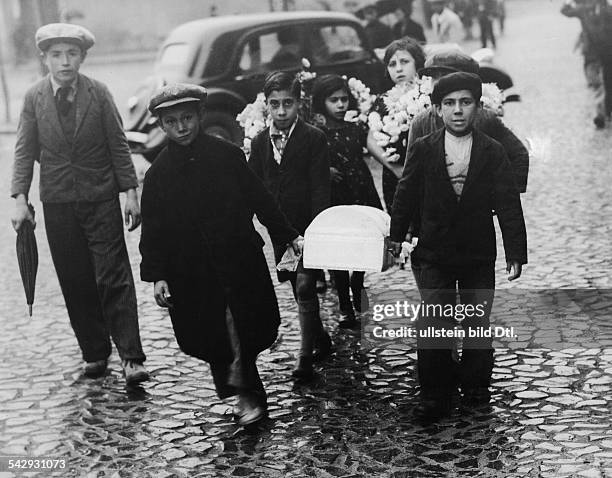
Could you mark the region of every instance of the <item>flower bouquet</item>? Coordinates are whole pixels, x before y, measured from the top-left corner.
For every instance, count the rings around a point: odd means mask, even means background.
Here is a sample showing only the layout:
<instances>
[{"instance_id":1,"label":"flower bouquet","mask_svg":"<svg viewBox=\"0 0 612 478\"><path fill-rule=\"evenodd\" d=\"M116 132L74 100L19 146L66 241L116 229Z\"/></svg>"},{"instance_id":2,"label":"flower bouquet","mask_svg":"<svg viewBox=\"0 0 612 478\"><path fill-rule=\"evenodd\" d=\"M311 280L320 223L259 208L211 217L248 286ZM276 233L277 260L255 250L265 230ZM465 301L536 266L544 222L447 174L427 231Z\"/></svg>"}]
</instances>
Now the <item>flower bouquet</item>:
<instances>
[{"instance_id":1,"label":"flower bouquet","mask_svg":"<svg viewBox=\"0 0 612 478\"><path fill-rule=\"evenodd\" d=\"M481 103L483 107L491 110L499 116L504 116L503 107L504 95L498 86L494 83L483 83L482 88L482 92Z\"/></svg>"},{"instance_id":2,"label":"flower bouquet","mask_svg":"<svg viewBox=\"0 0 612 478\"><path fill-rule=\"evenodd\" d=\"M348 122L358 122L367 123L368 115L372 107L376 97L370 93L370 89L361 81L353 77L347 80L350 92L357 101L357 110L350 110L346 112L344 120Z\"/></svg>"},{"instance_id":3,"label":"flower bouquet","mask_svg":"<svg viewBox=\"0 0 612 478\"><path fill-rule=\"evenodd\" d=\"M382 116L377 112L371 112L368 117L368 124L379 146L383 147L388 153L392 153L394 149L389 146L399 141L400 135L408 130L414 117L432 106L430 96L432 89L432 82L430 77L424 77L411 83L397 85L384 94L382 98L388 114Z\"/></svg>"},{"instance_id":4,"label":"flower bouquet","mask_svg":"<svg viewBox=\"0 0 612 478\"><path fill-rule=\"evenodd\" d=\"M244 133L243 149L247 155L250 153L251 141L257 134L269 125L270 120L266 104L264 93L259 93L254 102L247 105L241 113L237 115L236 119L243 129Z\"/></svg>"}]
</instances>

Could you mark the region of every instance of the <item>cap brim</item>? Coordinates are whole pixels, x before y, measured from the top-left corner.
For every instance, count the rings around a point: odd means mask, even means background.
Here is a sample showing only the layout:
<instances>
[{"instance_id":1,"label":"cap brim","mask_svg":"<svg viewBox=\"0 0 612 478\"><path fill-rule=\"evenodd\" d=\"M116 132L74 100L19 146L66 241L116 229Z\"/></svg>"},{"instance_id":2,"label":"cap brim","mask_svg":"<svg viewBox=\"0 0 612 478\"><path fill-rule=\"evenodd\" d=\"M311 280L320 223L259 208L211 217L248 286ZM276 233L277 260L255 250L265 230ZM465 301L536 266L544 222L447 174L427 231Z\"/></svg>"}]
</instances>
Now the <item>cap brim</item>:
<instances>
[{"instance_id":1,"label":"cap brim","mask_svg":"<svg viewBox=\"0 0 612 478\"><path fill-rule=\"evenodd\" d=\"M56 43L68 43L73 44L79 46L83 50L87 50L93 46L93 43L87 44L82 40L72 37L54 37L52 38L44 39L38 42L37 47L38 45L39 50L44 51L48 49L52 45Z\"/></svg>"},{"instance_id":2,"label":"cap brim","mask_svg":"<svg viewBox=\"0 0 612 478\"><path fill-rule=\"evenodd\" d=\"M179 104L193 102L199 102L203 99L202 98L190 97L185 97L178 99L164 102L158 105L154 108L155 111L166 108L174 106Z\"/></svg>"},{"instance_id":3,"label":"cap brim","mask_svg":"<svg viewBox=\"0 0 612 478\"><path fill-rule=\"evenodd\" d=\"M449 74L450 73L460 72L461 70L452 67L440 66L433 66L429 67L424 67L417 71L420 76L432 76L437 73Z\"/></svg>"}]
</instances>

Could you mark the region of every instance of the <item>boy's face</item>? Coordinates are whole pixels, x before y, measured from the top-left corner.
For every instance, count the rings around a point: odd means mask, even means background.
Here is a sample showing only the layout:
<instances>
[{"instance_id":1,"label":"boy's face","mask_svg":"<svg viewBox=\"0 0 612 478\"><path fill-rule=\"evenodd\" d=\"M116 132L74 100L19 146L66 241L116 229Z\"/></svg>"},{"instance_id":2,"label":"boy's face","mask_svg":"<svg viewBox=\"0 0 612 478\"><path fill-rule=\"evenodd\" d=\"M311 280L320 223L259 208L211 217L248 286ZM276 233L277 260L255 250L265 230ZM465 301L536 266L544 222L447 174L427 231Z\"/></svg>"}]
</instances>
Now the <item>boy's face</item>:
<instances>
[{"instance_id":1,"label":"boy's face","mask_svg":"<svg viewBox=\"0 0 612 478\"><path fill-rule=\"evenodd\" d=\"M290 127L297 117L298 113L298 99L288 90L273 90L266 100L269 112L276 127L283 130Z\"/></svg>"},{"instance_id":2,"label":"boy's face","mask_svg":"<svg viewBox=\"0 0 612 478\"><path fill-rule=\"evenodd\" d=\"M440 106L436 105L436 110L438 114L443 120L447 131L457 136L461 136L471 132L473 124L478 106L471 91L467 90L459 90L446 95L442 100Z\"/></svg>"},{"instance_id":3,"label":"boy's face","mask_svg":"<svg viewBox=\"0 0 612 478\"><path fill-rule=\"evenodd\" d=\"M200 125L200 116L198 106L194 103L184 103L164 109L160 115L160 126L167 135L169 139L183 146L187 146L193 142L199 133Z\"/></svg>"},{"instance_id":4,"label":"boy's face","mask_svg":"<svg viewBox=\"0 0 612 478\"><path fill-rule=\"evenodd\" d=\"M43 54L43 61L52 76L56 82L63 86L69 86L76 78L81 64L85 58L85 54L78 45L70 43L53 43Z\"/></svg>"}]
</instances>

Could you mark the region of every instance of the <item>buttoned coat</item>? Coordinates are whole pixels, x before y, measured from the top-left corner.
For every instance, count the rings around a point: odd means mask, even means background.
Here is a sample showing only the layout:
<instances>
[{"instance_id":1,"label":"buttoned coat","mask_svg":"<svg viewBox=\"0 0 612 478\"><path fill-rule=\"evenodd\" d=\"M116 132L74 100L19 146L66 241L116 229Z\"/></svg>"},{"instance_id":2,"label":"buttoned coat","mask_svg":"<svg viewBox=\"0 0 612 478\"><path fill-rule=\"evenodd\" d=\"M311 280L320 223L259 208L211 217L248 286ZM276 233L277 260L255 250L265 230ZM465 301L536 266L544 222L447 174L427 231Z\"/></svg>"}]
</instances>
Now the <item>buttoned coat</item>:
<instances>
[{"instance_id":1,"label":"buttoned coat","mask_svg":"<svg viewBox=\"0 0 612 478\"><path fill-rule=\"evenodd\" d=\"M496 211L503 238L506 260L527 263L526 231L519 193L516 187L511 167L503 147L499 143L477 130L473 131L473 142L466 181L459 202L452 186L447 170L444 146L445 129L443 129L416 141L409 150L403 174L396 192L391 223L391 240L402 243L411 223L416 221L420 232L417 246L413 253L415 259L442 266L484 264L494 262L496 258L496 237L491 209Z\"/></svg>"},{"instance_id":2,"label":"buttoned coat","mask_svg":"<svg viewBox=\"0 0 612 478\"><path fill-rule=\"evenodd\" d=\"M79 73L77 83L76 100L76 127L74 137L67 139L61 125L50 79L45 77L29 89L26 94L18 128L11 195L28 194L32 179L34 162L40 161L40 198L42 202L61 203L80 201L100 201L112 199L121 191L137 187L138 183L131 159L129 147L123 131L121 119L110 93L104 84Z\"/></svg>"}]
</instances>

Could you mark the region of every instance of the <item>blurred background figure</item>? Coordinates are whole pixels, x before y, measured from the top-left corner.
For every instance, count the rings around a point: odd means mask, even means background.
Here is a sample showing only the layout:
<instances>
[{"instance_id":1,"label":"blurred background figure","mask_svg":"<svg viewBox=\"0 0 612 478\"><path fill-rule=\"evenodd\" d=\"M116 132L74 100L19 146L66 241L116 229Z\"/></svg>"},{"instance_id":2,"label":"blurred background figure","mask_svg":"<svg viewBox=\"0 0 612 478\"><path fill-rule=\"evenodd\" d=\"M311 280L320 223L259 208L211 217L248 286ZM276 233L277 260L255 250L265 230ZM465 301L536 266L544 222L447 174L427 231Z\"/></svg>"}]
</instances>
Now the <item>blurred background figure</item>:
<instances>
[{"instance_id":1,"label":"blurred background figure","mask_svg":"<svg viewBox=\"0 0 612 478\"><path fill-rule=\"evenodd\" d=\"M365 22L365 26L364 27L370 43L370 47L374 49L379 48L384 48L394 40L393 33L390 27L381 22L378 17L378 8L373 4L366 6L363 10L363 14Z\"/></svg>"},{"instance_id":2,"label":"blurred background figure","mask_svg":"<svg viewBox=\"0 0 612 478\"><path fill-rule=\"evenodd\" d=\"M589 88L593 91L596 113L593 122L598 129L604 128L612 110L612 15L611 8L605 0L566 0L561 10L562 14L568 17L574 17L580 19L582 30L578 42L578 46L582 51L584 58L584 70Z\"/></svg>"},{"instance_id":3,"label":"blurred background figure","mask_svg":"<svg viewBox=\"0 0 612 478\"><path fill-rule=\"evenodd\" d=\"M419 42L425 43L426 41L422 25L412 19L411 17L413 13L413 0L398 0L397 6L395 12L396 17L398 18L398 22L393 27L393 31L395 39L399 39L405 37L409 37L414 39Z\"/></svg>"},{"instance_id":4,"label":"blurred background figure","mask_svg":"<svg viewBox=\"0 0 612 478\"><path fill-rule=\"evenodd\" d=\"M493 48L496 48L496 41L493 29L493 19L497 12L497 0L478 0L478 18L481 36L480 36L482 48L486 48L489 39Z\"/></svg>"},{"instance_id":5,"label":"blurred background figure","mask_svg":"<svg viewBox=\"0 0 612 478\"><path fill-rule=\"evenodd\" d=\"M475 0L454 0L452 5L454 10L460 18L463 25L465 35L464 38L466 40L473 40L473 35L472 30L474 17L476 9Z\"/></svg>"},{"instance_id":6,"label":"blurred background figure","mask_svg":"<svg viewBox=\"0 0 612 478\"><path fill-rule=\"evenodd\" d=\"M446 0L428 0L431 10L433 13L431 19L434 36L434 41L438 43L459 43L463 38L463 25L459 16L447 6Z\"/></svg>"},{"instance_id":7,"label":"blurred background figure","mask_svg":"<svg viewBox=\"0 0 612 478\"><path fill-rule=\"evenodd\" d=\"M505 20L506 15L505 0L497 0L497 17L499 21L500 33L502 35L504 34Z\"/></svg>"}]
</instances>

